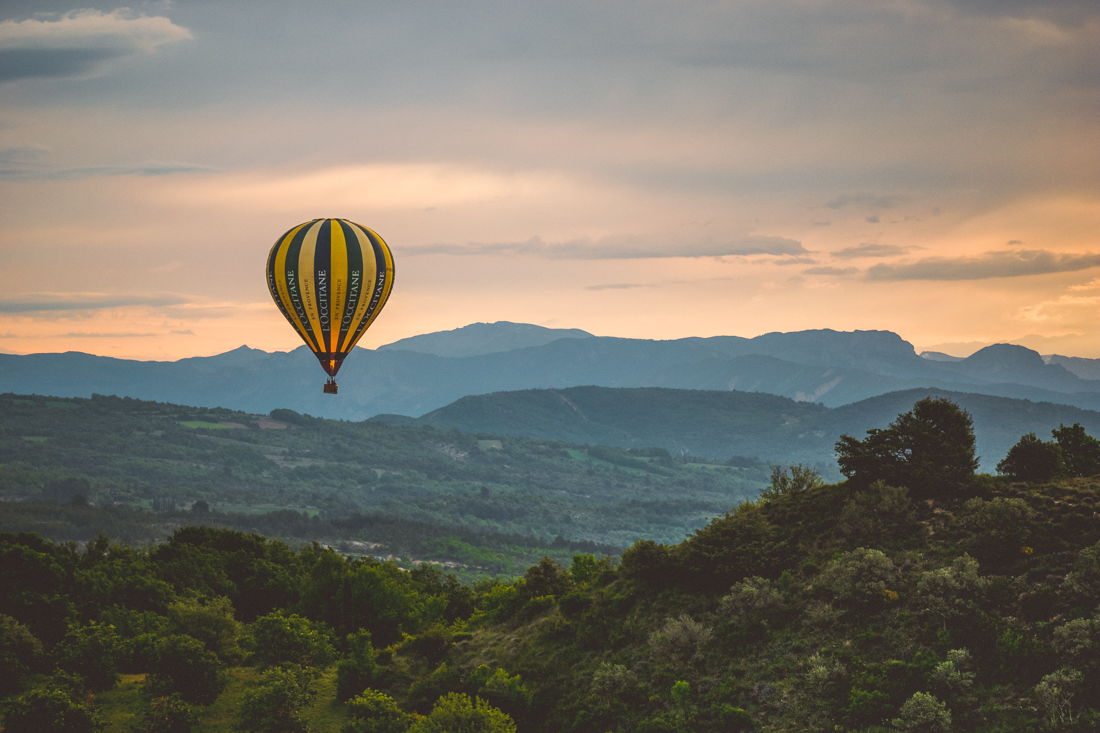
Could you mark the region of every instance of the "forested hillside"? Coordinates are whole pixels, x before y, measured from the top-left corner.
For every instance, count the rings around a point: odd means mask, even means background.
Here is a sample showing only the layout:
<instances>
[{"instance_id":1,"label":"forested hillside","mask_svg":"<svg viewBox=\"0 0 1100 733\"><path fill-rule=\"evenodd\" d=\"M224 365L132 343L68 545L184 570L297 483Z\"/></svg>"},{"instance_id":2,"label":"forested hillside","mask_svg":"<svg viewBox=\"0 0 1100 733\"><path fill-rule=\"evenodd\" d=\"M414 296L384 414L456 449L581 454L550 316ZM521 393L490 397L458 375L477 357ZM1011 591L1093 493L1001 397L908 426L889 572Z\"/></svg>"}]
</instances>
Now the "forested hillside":
<instances>
[{"instance_id":1,"label":"forested hillside","mask_svg":"<svg viewBox=\"0 0 1100 733\"><path fill-rule=\"evenodd\" d=\"M0 654L4 654L5 733L54 733L60 715L66 731L242 731L492 731L604 733L609 730L672 733L722 731L1094 731L1100 729L1100 522L1096 480L1075 475L1092 463L1100 444L1077 429L1067 430L1057 445L1021 439L1018 469L1039 453L1058 457L1049 468L1060 476L1041 484L975 474L970 417L946 400L923 400L883 429L844 439L838 447L847 481L823 486L811 470L776 471L759 501L744 501L676 546L640 540L624 553L621 562L578 552L567 567L545 558L514 582L484 581L468 587L427 566L409 572L369 558L351 559L315 544L293 551L281 543L225 529L181 528L164 544L140 551L97 539L83 550L25 535L0 535Z\"/></svg>"},{"instance_id":2,"label":"forested hillside","mask_svg":"<svg viewBox=\"0 0 1100 733\"><path fill-rule=\"evenodd\" d=\"M366 512L478 532L595 542L624 547L643 537L674 543L741 499L753 495L766 483L767 465L755 460L720 461L674 456L663 450L627 450L532 439L318 419L281 409L269 416L99 396L73 399L4 395L0 397L0 498L70 500L79 494L101 507L118 504L159 512L187 508L200 501L220 513L258 513L286 509L338 520ZM379 541L368 535L340 535L341 539ZM271 523L255 529L269 532Z\"/></svg>"}]
</instances>

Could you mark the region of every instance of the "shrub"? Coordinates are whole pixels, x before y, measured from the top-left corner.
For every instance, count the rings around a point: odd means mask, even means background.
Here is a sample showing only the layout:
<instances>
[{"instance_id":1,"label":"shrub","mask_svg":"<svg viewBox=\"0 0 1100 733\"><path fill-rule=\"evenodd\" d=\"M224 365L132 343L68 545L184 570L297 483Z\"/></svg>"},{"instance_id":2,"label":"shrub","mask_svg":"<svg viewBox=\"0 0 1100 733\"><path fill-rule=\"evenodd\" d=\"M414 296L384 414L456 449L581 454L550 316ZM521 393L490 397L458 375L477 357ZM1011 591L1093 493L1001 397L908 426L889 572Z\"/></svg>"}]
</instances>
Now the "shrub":
<instances>
[{"instance_id":1,"label":"shrub","mask_svg":"<svg viewBox=\"0 0 1100 733\"><path fill-rule=\"evenodd\" d=\"M860 606L868 606L883 602L884 598L883 591L898 581L898 573L892 561L881 550L862 548L858 548L850 552L844 553L829 564L822 575L825 585L835 592L839 599Z\"/></svg>"},{"instance_id":2,"label":"shrub","mask_svg":"<svg viewBox=\"0 0 1100 733\"><path fill-rule=\"evenodd\" d=\"M317 693L312 685L313 677L311 671L296 665L270 668L259 687L244 694L234 729L242 733L308 733L308 725L300 714L301 709L309 705Z\"/></svg>"},{"instance_id":3,"label":"shrub","mask_svg":"<svg viewBox=\"0 0 1100 733\"><path fill-rule=\"evenodd\" d=\"M92 691L104 691L114 687L118 679L117 669L122 650L122 642L112 626L93 622L87 625L71 627L55 650L58 666L64 670L81 676Z\"/></svg>"},{"instance_id":4,"label":"shrub","mask_svg":"<svg viewBox=\"0 0 1100 733\"><path fill-rule=\"evenodd\" d=\"M404 733L409 726L411 716L400 709L391 697L375 690L368 689L347 702L347 708L353 720L341 729L341 733Z\"/></svg>"},{"instance_id":5,"label":"shrub","mask_svg":"<svg viewBox=\"0 0 1100 733\"><path fill-rule=\"evenodd\" d=\"M770 484L761 491L760 497L766 501L771 501L781 496L793 496L801 493L806 490L820 487L825 484L820 474L816 469L799 464L790 465L786 470L780 465L772 466Z\"/></svg>"},{"instance_id":6,"label":"shrub","mask_svg":"<svg viewBox=\"0 0 1100 733\"><path fill-rule=\"evenodd\" d=\"M649 645L654 656L660 661L680 664L693 662L703 653L713 636L712 630L685 614L677 618L668 620L661 630L651 633L649 637Z\"/></svg>"},{"instance_id":7,"label":"shrub","mask_svg":"<svg viewBox=\"0 0 1100 733\"><path fill-rule=\"evenodd\" d=\"M775 589L770 581L759 577L751 577L733 585L728 594L720 600L720 612L736 623L757 622L767 623L767 619L775 614L782 606L782 595Z\"/></svg>"},{"instance_id":8,"label":"shrub","mask_svg":"<svg viewBox=\"0 0 1100 733\"><path fill-rule=\"evenodd\" d=\"M42 665L44 654L41 642L31 633L30 629L9 616L0 615L0 697L5 697L20 691L25 687L26 677Z\"/></svg>"},{"instance_id":9,"label":"shrub","mask_svg":"<svg viewBox=\"0 0 1100 733\"><path fill-rule=\"evenodd\" d=\"M516 729L514 721L507 715L479 698L471 700L469 696L459 693L449 693L438 700L429 715L417 721L408 729L408 733L491 733L515 733Z\"/></svg>"},{"instance_id":10,"label":"shrub","mask_svg":"<svg viewBox=\"0 0 1100 733\"><path fill-rule=\"evenodd\" d=\"M64 691L55 688L34 690L23 694L10 703L4 719L4 733L99 733L104 729L94 711L85 704L76 702Z\"/></svg>"},{"instance_id":11,"label":"shrub","mask_svg":"<svg viewBox=\"0 0 1100 733\"><path fill-rule=\"evenodd\" d=\"M361 631L357 633L348 635L349 657L339 662L337 668L337 701L345 702L360 694L371 685L375 677L377 653L372 644L370 632Z\"/></svg>"},{"instance_id":12,"label":"shrub","mask_svg":"<svg viewBox=\"0 0 1100 733\"><path fill-rule=\"evenodd\" d=\"M332 632L327 626L293 614L288 616L280 613L273 613L257 619L249 628L249 635L252 648L252 663L263 668L281 664L293 664L305 667L325 667L333 661L335 654L332 642Z\"/></svg>"},{"instance_id":13,"label":"shrub","mask_svg":"<svg viewBox=\"0 0 1100 733\"><path fill-rule=\"evenodd\" d=\"M191 733L199 718L190 706L177 693L170 696L153 698L143 713L140 721L131 728L131 733Z\"/></svg>"},{"instance_id":14,"label":"shrub","mask_svg":"<svg viewBox=\"0 0 1100 733\"><path fill-rule=\"evenodd\" d=\"M918 733L947 733L951 727L951 715L944 704L932 695L921 692L916 692L902 705L897 717L890 722L896 729Z\"/></svg>"},{"instance_id":15,"label":"shrub","mask_svg":"<svg viewBox=\"0 0 1100 733\"><path fill-rule=\"evenodd\" d=\"M153 696L164 696L176 693L188 704L210 705L225 688L227 682L224 672L224 667L215 654L207 649L200 641L184 635L172 635L161 640L157 647L155 660L145 681L146 692Z\"/></svg>"}]
</instances>

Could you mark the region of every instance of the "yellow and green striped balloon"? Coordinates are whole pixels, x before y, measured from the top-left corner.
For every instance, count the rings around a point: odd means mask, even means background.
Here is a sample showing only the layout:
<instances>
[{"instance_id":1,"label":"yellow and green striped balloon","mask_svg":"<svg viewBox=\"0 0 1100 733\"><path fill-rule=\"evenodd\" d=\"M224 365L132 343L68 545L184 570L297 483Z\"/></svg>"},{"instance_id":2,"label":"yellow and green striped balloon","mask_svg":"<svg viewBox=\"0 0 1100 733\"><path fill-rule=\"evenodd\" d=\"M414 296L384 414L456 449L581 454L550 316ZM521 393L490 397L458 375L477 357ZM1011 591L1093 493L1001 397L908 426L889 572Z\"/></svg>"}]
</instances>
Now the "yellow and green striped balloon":
<instances>
[{"instance_id":1,"label":"yellow and green striped balloon","mask_svg":"<svg viewBox=\"0 0 1100 733\"><path fill-rule=\"evenodd\" d=\"M270 292L277 306L316 356L329 376L334 378L344 359L384 307L392 289L394 273L393 259L389 248L379 235L370 229L344 219L316 219L290 229L276 241L267 258L267 277Z\"/></svg>"}]
</instances>

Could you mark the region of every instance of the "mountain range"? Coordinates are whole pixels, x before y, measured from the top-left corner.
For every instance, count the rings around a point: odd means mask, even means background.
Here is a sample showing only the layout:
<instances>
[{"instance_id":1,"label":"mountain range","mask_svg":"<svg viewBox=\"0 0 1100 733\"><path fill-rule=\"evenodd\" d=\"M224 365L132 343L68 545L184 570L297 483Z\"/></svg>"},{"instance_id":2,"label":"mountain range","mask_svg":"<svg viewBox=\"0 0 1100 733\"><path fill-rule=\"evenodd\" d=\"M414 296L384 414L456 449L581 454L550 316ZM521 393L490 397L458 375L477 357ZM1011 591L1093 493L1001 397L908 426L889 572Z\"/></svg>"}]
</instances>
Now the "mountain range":
<instances>
[{"instance_id":1,"label":"mountain range","mask_svg":"<svg viewBox=\"0 0 1100 733\"><path fill-rule=\"evenodd\" d=\"M497 322L409 338L373 350L357 348L339 373L340 394L322 395L323 373L305 346L289 352L266 352L244 346L223 354L164 362L124 360L75 352L22 355L0 354L0 391L78 397L99 393L209 407L219 406L262 414L279 407L323 417L359 421L385 412L418 417L466 396L527 389L558 389L589 385L609 387L663 387L676 389L761 392L834 408L892 392L916 389L937 389L1100 409L1100 360L1055 356L1045 358L1028 348L1007 344L992 345L964 359L943 361L923 357L894 332L821 330L767 334L753 338L726 336L662 341L594 336L578 329L550 329L528 324Z\"/></svg>"}]
</instances>

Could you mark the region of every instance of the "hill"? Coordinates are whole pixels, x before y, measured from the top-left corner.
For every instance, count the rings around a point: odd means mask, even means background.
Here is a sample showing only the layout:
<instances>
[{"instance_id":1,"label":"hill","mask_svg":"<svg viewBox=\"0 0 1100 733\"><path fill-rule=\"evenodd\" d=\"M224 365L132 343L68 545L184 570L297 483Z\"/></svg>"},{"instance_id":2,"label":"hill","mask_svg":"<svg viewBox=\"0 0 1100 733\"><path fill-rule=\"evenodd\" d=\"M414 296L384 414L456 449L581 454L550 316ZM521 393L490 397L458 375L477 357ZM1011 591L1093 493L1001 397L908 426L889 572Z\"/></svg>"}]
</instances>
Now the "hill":
<instances>
[{"instance_id":1,"label":"hill","mask_svg":"<svg viewBox=\"0 0 1100 733\"><path fill-rule=\"evenodd\" d=\"M430 425L439 429L521 436L632 448L657 446L676 454L696 455L725 460L732 456L754 456L768 462L816 465L823 474L839 479L832 448L843 433L861 438L868 429L886 427L892 419L927 395L948 398L971 413L983 470L990 472L1022 435L1033 432L1048 441L1053 428L1080 423L1091 434L1100 434L1100 413L1064 405L933 389L917 389L893 392L830 409L818 404L755 392L679 390L659 388L609 388L588 386L551 390L527 390L466 397L414 420L395 416L376 416L373 421L419 426Z\"/></svg>"},{"instance_id":2,"label":"hill","mask_svg":"<svg viewBox=\"0 0 1100 733\"><path fill-rule=\"evenodd\" d=\"M402 427L369 422L352 423L314 418L288 410L274 410L271 416L101 396L64 399L0 394L0 499L48 499L65 502L80 493L101 507L117 504L161 512L174 511L200 501L222 513L252 513L292 510L334 520L365 512L486 533L597 542L622 548L642 536L673 542L745 498L754 495L766 481L767 465L751 460L738 466L692 457L674 457L662 450L634 452L537 439L437 431L431 427ZM340 538L376 541L351 534Z\"/></svg>"},{"instance_id":3,"label":"hill","mask_svg":"<svg viewBox=\"0 0 1100 733\"><path fill-rule=\"evenodd\" d=\"M616 728L647 733L771 731L1095 731L1100 723L1100 666L1093 651L1100 637L1100 526L1095 519L1098 485L1090 478L1034 485L977 477L920 502L896 486L831 484L744 503L675 546L640 541L624 553L621 562L578 553L566 567L546 558L515 581L463 585L428 566L401 573L393 563L348 558L316 545L296 551L262 537L202 527L181 528L165 543L142 551L98 539L82 551L27 535L0 535L0 639L10 661L2 681L9 726L46 703L72 715L101 716L111 733L129 730L169 692L179 693L174 710L192 711L204 731L226 733L243 717L256 726L277 714L284 728L307 721L323 729L409 731L413 713L432 716L413 730L454 730L439 719L462 711L518 733L602 733ZM39 733L78 729L39 727Z\"/></svg>"},{"instance_id":4,"label":"hill","mask_svg":"<svg viewBox=\"0 0 1100 733\"><path fill-rule=\"evenodd\" d=\"M1044 359L1033 351L1009 345L994 345L960 361L936 361L919 357L910 343L886 331L839 332L828 330L767 334L750 339L729 336L658 341L589 336L567 329L544 329L524 324L476 324L456 331L418 336L376 350L356 349L340 372L340 395L322 395L323 374L305 346L290 352L269 353L244 347L220 355L167 362L140 362L73 353L0 356L0 391L73 397L102 394L208 407L219 406L261 415L280 407L329 418L358 421L380 414L422 415L469 395L529 389L557 389L584 385L762 392L835 407L891 392L920 388L984 394L1100 410L1100 381L1080 378L1077 373L1091 377L1090 360Z\"/></svg>"}]
</instances>

